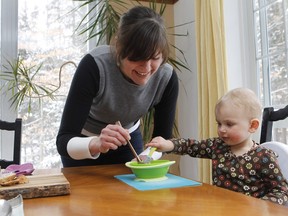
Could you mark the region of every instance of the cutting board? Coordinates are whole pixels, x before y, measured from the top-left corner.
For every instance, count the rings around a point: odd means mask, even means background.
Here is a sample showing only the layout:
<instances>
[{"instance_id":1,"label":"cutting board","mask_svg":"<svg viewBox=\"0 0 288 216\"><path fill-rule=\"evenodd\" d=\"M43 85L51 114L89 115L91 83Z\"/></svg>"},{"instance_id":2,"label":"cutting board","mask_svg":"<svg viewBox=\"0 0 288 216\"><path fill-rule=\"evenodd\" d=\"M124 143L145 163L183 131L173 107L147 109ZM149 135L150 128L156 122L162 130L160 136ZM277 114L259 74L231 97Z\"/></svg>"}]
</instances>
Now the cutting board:
<instances>
[{"instance_id":1,"label":"cutting board","mask_svg":"<svg viewBox=\"0 0 288 216\"><path fill-rule=\"evenodd\" d=\"M29 182L24 184L19 184L11 186L5 186L7 187L0 186L0 197L4 198L5 199L10 199L17 196L18 194L22 194L23 199L28 198L44 197L64 195L70 194L70 184L66 178L63 174L64 173L60 173L58 174L41 175L29 176L26 177L29 179Z\"/></svg>"}]
</instances>

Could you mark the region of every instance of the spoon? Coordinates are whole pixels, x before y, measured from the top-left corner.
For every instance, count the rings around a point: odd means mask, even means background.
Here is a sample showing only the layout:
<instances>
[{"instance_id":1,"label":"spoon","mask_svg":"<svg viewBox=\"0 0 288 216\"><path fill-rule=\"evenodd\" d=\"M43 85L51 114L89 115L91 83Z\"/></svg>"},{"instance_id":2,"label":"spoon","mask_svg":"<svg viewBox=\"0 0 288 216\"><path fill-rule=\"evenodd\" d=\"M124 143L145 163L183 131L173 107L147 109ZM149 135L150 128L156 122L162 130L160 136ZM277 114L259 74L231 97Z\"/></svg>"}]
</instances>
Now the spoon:
<instances>
[{"instance_id":1,"label":"spoon","mask_svg":"<svg viewBox=\"0 0 288 216\"><path fill-rule=\"evenodd\" d=\"M141 155L141 160L142 158L143 163L149 163L153 160L154 160L152 156L154 152L156 149L156 147L151 147L149 151L148 155Z\"/></svg>"},{"instance_id":2,"label":"spoon","mask_svg":"<svg viewBox=\"0 0 288 216\"><path fill-rule=\"evenodd\" d=\"M12 208L8 201L4 200L5 199L0 199L0 215L3 216L11 216L12 214Z\"/></svg>"}]
</instances>

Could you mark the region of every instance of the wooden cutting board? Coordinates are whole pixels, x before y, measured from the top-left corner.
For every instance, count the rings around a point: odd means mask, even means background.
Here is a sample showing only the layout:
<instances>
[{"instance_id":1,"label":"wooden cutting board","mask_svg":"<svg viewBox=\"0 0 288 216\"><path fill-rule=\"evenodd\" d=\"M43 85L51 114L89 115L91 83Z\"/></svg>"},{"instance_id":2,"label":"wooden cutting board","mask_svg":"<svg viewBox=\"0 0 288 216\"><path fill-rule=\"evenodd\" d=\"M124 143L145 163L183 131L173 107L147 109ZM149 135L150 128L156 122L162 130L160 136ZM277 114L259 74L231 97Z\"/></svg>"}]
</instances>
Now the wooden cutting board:
<instances>
[{"instance_id":1,"label":"wooden cutting board","mask_svg":"<svg viewBox=\"0 0 288 216\"><path fill-rule=\"evenodd\" d=\"M64 195L70 194L70 184L66 178L63 174L64 173L60 173L58 174L41 175L29 176L26 177L29 179L29 182L24 184L19 184L11 186L0 186L0 197L4 198L5 199L10 199L17 196L18 194L22 194L23 199L28 198L44 197Z\"/></svg>"}]
</instances>

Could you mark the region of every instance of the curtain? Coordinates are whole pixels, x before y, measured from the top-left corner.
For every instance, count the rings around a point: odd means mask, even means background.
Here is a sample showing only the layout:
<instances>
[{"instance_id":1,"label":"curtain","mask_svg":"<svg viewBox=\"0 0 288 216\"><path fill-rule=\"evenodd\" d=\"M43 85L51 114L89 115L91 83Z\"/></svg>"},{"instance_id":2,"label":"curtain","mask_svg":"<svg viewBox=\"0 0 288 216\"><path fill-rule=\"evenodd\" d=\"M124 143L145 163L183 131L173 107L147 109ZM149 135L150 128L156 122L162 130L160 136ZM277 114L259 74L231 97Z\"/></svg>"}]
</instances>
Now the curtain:
<instances>
[{"instance_id":1,"label":"curtain","mask_svg":"<svg viewBox=\"0 0 288 216\"><path fill-rule=\"evenodd\" d=\"M225 34L224 28L223 5L223 0L195 0L195 15L196 37L197 61L198 91L198 105L199 115L198 119L199 139L204 139L217 136L217 127L215 119L214 110L215 105L219 97L221 97L227 90L226 59ZM200 181L212 184L211 171L211 160L201 159L199 162L199 174Z\"/></svg>"}]
</instances>

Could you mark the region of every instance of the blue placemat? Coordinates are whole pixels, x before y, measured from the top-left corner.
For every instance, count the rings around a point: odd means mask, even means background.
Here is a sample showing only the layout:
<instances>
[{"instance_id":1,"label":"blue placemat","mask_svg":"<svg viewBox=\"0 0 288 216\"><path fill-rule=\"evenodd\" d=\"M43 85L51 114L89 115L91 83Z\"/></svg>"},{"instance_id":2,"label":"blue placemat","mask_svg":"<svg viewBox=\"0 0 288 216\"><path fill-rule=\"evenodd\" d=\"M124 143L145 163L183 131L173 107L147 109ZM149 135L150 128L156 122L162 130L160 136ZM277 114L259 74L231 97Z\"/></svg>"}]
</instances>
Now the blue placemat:
<instances>
[{"instance_id":1,"label":"blue placemat","mask_svg":"<svg viewBox=\"0 0 288 216\"><path fill-rule=\"evenodd\" d=\"M149 182L141 181L136 180L136 178L134 174L126 174L122 175L118 175L114 176L114 177L131 186L137 189L142 191L147 190L154 190L168 188L174 188L188 186L198 186L202 185L201 183L188 179L171 174L167 174L167 179L160 181L153 181Z\"/></svg>"}]
</instances>

